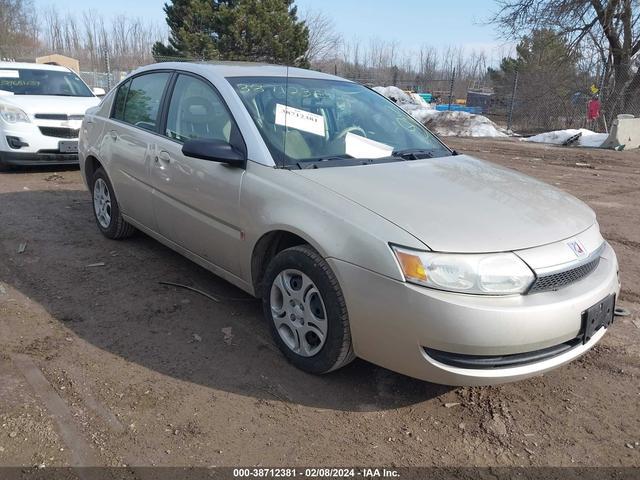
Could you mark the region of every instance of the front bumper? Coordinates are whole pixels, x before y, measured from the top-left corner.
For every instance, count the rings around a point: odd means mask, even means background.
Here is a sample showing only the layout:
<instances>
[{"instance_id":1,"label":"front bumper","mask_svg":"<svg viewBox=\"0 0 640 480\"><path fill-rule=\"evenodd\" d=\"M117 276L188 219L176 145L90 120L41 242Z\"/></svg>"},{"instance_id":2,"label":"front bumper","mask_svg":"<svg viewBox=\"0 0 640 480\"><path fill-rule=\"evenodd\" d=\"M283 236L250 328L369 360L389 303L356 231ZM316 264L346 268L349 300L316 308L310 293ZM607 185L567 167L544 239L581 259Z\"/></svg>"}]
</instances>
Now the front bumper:
<instances>
[{"instance_id":1,"label":"front bumper","mask_svg":"<svg viewBox=\"0 0 640 480\"><path fill-rule=\"evenodd\" d=\"M0 163L7 165L22 166L66 165L78 165L78 154L67 154L43 152L32 153L15 151L0 151Z\"/></svg>"},{"instance_id":2,"label":"front bumper","mask_svg":"<svg viewBox=\"0 0 640 480\"><path fill-rule=\"evenodd\" d=\"M586 277L557 291L543 292L527 295L496 297L458 294L430 289L394 280L348 263L333 259L328 259L343 288L349 314L354 350L359 357L400 373L436 383L451 385L485 385L502 383L535 376L564 364L582 355L600 340L605 332L605 327L598 330L587 343L580 343L552 357L518 366L498 368L462 368L437 361L426 353L425 349L468 355L487 356L518 354L546 349L573 340L581 334L583 312L610 295L619 293L618 264L612 248L607 244L603 252L598 267Z\"/></svg>"},{"instance_id":3,"label":"front bumper","mask_svg":"<svg viewBox=\"0 0 640 480\"><path fill-rule=\"evenodd\" d=\"M77 153L63 153L59 151L60 142L77 142L79 138L71 138L46 135L42 133L41 128L52 130L78 129L81 121L73 121L63 124L59 121L49 120L38 120L39 124L31 123L25 123L10 125L0 122L0 162L5 165L26 166L65 165L75 165L79 163ZM15 148L10 145L7 136L18 140L24 145L20 148Z\"/></svg>"}]
</instances>

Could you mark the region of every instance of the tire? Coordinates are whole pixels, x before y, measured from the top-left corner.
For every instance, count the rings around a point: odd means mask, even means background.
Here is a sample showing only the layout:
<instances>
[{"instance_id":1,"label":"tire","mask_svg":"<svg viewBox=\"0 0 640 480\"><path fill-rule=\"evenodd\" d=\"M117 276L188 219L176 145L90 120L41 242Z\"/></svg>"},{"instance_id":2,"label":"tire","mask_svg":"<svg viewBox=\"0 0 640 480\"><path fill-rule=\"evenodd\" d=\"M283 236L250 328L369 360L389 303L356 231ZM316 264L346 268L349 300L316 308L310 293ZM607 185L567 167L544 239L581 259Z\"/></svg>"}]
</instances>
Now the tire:
<instances>
[{"instance_id":1,"label":"tire","mask_svg":"<svg viewBox=\"0 0 640 480\"><path fill-rule=\"evenodd\" d=\"M98 227L103 235L111 239L123 239L129 237L135 233L135 227L126 222L122 217L114 191L110 181L104 169L100 167L95 172L92 178L91 189L92 200L94 216Z\"/></svg>"},{"instance_id":2,"label":"tire","mask_svg":"<svg viewBox=\"0 0 640 480\"><path fill-rule=\"evenodd\" d=\"M345 366L355 358L352 345L347 309L343 294L336 277L327 263L314 249L307 245L291 247L279 253L270 261L265 274L262 294L263 310L275 342L288 360L299 369L314 374L324 374Z\"/></svg>"}]
</instances>

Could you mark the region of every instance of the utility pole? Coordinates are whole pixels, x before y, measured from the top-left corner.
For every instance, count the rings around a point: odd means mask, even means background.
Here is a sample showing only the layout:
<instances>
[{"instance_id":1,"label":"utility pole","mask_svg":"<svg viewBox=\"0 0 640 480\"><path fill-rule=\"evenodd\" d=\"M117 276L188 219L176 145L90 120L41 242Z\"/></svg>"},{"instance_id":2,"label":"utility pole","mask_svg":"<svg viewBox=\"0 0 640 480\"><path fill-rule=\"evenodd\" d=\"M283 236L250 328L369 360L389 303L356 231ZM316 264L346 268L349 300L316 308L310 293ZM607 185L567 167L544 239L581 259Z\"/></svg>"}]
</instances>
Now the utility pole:
<instances>
[{"instance_id":1,"label":"utility pole","mask_svg":"<svg viewBox=\"0 0 640 480\"><path fill-rule=\"evenodd\" d=\"M454 67L452 74L450 84L449 95L448 102L448 106L447 110L451 111L451 106L453 98L453 93L455 78L456 71Z\"/></svg>"},{"instance_id":2,"label":"utility pole","mask_svg":"<svg viewBox=\"0 0 640 480\"><path fill-rule=\"evenodd\" d=\"M111 88L111 69L109 52L107 48L104 49L105 68L107 76L107 93Z\"/></svg>"},{"instance_id":3,"label":"utility pole","mask_svg":"<svg viewBox=\"0 0 640 480\"><path fill-rule=\"evenodd\" d=\"M512 126L513 112L514 110L515 98L517 90L518 78L518 71L516 68L515 72L513 85L510 105L507 124L507 130L511 130Z\"/></svg>"}]
</instances>

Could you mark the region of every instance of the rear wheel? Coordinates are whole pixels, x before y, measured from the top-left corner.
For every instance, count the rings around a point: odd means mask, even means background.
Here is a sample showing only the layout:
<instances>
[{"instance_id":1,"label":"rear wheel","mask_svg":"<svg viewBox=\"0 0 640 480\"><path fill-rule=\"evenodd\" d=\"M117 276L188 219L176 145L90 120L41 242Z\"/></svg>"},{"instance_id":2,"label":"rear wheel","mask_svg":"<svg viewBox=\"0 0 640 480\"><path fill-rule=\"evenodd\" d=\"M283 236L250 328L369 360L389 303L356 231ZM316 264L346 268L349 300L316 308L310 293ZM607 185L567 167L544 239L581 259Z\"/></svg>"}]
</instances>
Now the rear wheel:
<instances>
[{"instance_id":1,"label":"rear wheel","mask_svg":"<svg viewBox=\"0 0 640 480\"><path fill-rule=\"evenodd\" d=\"M270 262L265 275L263 298L264 314L269 324L274 340L287 359L297 367L311 373L321 374L335 370L351 362L355 357L352 346L347 309L338 281L327 262L310 245L291 247L281 252Z\"/></svg>"},{"instance_id":2,"label":"rear wheel","mask_svg":"<svg viewBox=\"0 0 640 480\"><path fill-rule=\"evenodd\" d=\"M121 239L129 237L135 232L135 228L124 220L121 215L118 203L110 181L103 168L98 168L95 172L92 179L92 194L94 215L96 220L97 225L103 235L111 239Z\"/></svg>"}]
</instances>

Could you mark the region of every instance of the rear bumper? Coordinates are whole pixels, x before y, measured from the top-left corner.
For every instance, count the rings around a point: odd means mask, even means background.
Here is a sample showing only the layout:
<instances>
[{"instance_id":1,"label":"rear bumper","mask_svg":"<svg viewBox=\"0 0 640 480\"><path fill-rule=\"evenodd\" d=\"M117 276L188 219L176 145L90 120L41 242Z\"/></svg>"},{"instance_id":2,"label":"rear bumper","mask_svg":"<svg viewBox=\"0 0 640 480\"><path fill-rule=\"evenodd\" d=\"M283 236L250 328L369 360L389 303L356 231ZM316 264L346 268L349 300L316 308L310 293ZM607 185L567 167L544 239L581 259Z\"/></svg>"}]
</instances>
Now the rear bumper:
<instances>
[{"instance_id":1,"label":"rear bumper","mask_svg":"<svg viewBox=\"0 0 640 480\"><path fill-rule=\"evenodd\" d=\"M39 152L35 153L4 151L0 151L0 163L7 165L22 166L66 165L78 165L78 154L68 154L52 153L48 152L44 153Z\"/></svg>"},{"instance_id":2,"label":"rear bumper","mask_svg":"<svg viewBox=\"0 0 640 480\"><path fill-rule=\"evenodd\" d=\"M432 382L451 385L484 385L504 383L535 376L564 364L582 355L601 339L607 329L598 329L586 343L576 342L566 349L558 349L555 355L535 357L538 352L575 340L582 332L582 313L604 299L619 292L616 255L607 244L597 268L586 277L557 291L502 297L457 294L425 288L394 280L339 260L329 259L340 282L347 305L355 354L362 358L400 373ZM517 365L465 368L445 356L429 355L429 351L459 354L457 358L518 355L532 352L532 361Z\"/></svg>"}]
</instances>

